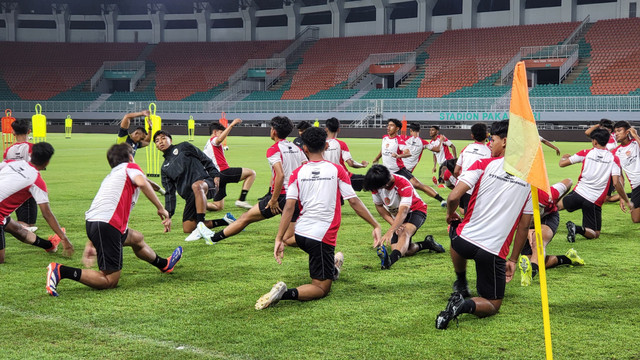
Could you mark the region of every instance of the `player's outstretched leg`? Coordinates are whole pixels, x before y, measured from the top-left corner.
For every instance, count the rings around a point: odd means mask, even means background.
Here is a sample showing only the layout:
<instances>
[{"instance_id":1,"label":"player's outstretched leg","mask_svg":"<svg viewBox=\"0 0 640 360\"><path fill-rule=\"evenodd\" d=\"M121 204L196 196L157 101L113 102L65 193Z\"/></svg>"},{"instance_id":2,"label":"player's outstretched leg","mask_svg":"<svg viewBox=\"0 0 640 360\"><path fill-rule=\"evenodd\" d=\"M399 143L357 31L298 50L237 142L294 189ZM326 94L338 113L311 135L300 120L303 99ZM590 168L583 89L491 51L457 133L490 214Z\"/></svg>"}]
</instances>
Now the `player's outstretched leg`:
<instances>
[{"instance_id":1,"label":"player's outstretched leg","mask_svg":"<svg viewBox=\"0 0 640 360\"><path fill-rule=\"evenodd\" d=\"M235 203L235 206L246 209L250 209L253 207L246 200L247 195L256 178L256 174L254 170L246 168L242 168L241 181L244 181L242 188L241 193L238 199Z\"/></svg>"},{"instance_id":2,"label":"player's outstretched leg","mask_svg":"<svg viewBox=\"0 0 640 360\"><path fill-rule=\"evenodd\" d=\"M446 206L446 200L439 195L436 190L422 183L415 177L414 177L410 179L411 184L417 189L418 189L424 192L424 193L440 202L442 207Z\"/></svg>"}]
</instances>

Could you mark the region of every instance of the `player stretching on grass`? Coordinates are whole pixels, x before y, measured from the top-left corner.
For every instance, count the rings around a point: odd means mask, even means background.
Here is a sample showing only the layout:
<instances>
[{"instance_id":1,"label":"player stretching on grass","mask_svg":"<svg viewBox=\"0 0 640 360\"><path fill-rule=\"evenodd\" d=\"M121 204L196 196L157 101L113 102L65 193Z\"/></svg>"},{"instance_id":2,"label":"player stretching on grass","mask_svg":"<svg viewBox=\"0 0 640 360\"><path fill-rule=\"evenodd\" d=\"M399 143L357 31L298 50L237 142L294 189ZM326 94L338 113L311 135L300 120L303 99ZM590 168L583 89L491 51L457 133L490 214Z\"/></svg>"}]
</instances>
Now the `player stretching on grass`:
<instances>
[{"instance_id":1,"label":"player stretching on grass","mask_svg":"<svg viewBox=\"0 0 640 360\"><path fill-rule=\"evenodd\" d=\"M121 274L123 255L123 246L130 246L137 257L152 264L165 273L172 272L182 255L182 248L178 247L168 259L161 258L145 243L143 234L128 227L130 213L137 200L141 190L156 208L166 232L170 231L171 219L154 192L140 167L133 162L132 148L127 144L112 145L107 154L107 159L112 170L103 181L86 215L86 230L89 241L83 257L84 264L91 264L96 255L100 271L69 267L53 262L48 265L46 289L51 296L58 296L57 287L60 279L70 279L96 289L116 288Z\"/></svg>"},{"instance_id":2,"label":"player stretching on grass","mask_svg":"<svg viewBox=\"0 0 640 360\"><path fill-rule=\"evenodd\" d=\"M622 168L626 174L632 189L630 201L635 208L631 212L631 218L634 223L640 222L640 196L640 138L636 130L626 121L617 121L614 126L616 139L620 145L614 151L615 155L619 158ZM622 205L622 200L620 200Z\"/></svg>"},{"instance_id":3,"label":"player stretching on grass","mask_svg":"<svg viewBox=\"0 0 640 360\"><path fill-rule=\"evenodd\" d=\"M452 161L451 167L455 167L455 160L457 157L456 148L454 144L442 134L439 131L439 126L433 125L430 129L430 135L431 139L430 144L434 147L438 146L441 150L434 152L433 157L434 165L431 173L436 173L436 167L438 170L438 175L437 182L442 184L449 179L452 173L449 169L448 161ZM449 149L449 147L453 151L453 155Z\"/></svg>"},{"instance_id":4,"label":"player stretching on grass","mask_svg":"<svg viewBox=\"0 0 640 360\"><path fill-rule=\"evenodd\" d=\"M438 253L445 252L444 248L434 240L432 235L427 235L422 242L412 243L411 238L424 223L427 215L427 206L419 196L409 181L400 175L391 174L387 168L381 165L374 165L368 170L364 180L364 189L371 192L376 209L383 219L389 223L390 227L383 237L374 242L373 246L376 250L381 260L381 269L388 269L402 257L411 256L422 250L432 250ZM390 244L392 251L389 255L384 243Z\"/></svg>"},{"instance_id":5,"label":"player stretching on grass","mask_svg":"<svg viewBox=\"0 0 640 360\"><path fill-rule=\"evenodd\" d=\"M420 138L420 123L412 123L407 126L410 131L410 136L405 138L405 142L406 146L410 151L411 156L403 159L406 168L412 173L420 160L424 149L427 149L434 152L440 152L440 146L436 144L435 146L429 142Z\"/></svg>"},{"instance_id":6,"label":"player stretching on grass","mask_svg":"<svg viewBox=\"0 0 640 360\"><path fill-rule=\"evenodd\" d=\"M295 241L300 248L309 254L309 271L312 282L289 290L284 282L279 282L274 285L270 292L259 298L255 305L256 310L260 310L275 304L280 300L312 300L322 298L329 293L333 281L338 278L344 258L341 252L334 255L337 235L341 219L340 197L348 201L357 214L374 228L373 235L375 243L380 240L380 226L356 194L350 184L349 176L342 166L323 159L323 152L325 148L326 134L324 130L315 127L307 129L302 135L303 148L309 158L309 162L294 170L290 178L284 209L274 246L274 256L280 265L284 254L284 237L290 226L292 216L299 203L301 210L300 217L295 225Z\"/></svg>"},{"instance_id":7,"label":"player stretching on grass","mask_svg":"<svg viewBox=\"0 0 640 360\"><path fill-rule=\"evenodd\" d=\"M405 142L398 134L402 125L401 121L394 119L389 119L387 127L387 134L383 137L381 149L380 153L376 156L372 163L377 164L382 157L383 165L387 167L389 171L395 174L400 175L408 179L415 188L420 190L439 201L443 207L446 206L446 201L432 188L423 184L407 170L404 164L403 159L411 156L410 150L406 148Z\"/></svg>"},{"instance_id":8,"label":"player stretching on grass","mask_svg":"<svg viewBox=\"0 0 640 360\"><path fill-rule=\"evenodd\" d=\"M340 121L334 117L333 118L327 119L325 123L325 129L327 133L327 147L324 152L324 159L336 164L340 164L349 173L351 184L355 191L359 191L362 190L364 176L359 174L353 174L349 172L346 166L347 165L353 168L364 168L369 165L367 161L358 162L353 159L346 143L337 139L340 129Z\"/></svg>"},{"instance_id":9,"label":"player stretching on grass","mask_svg":"<svg viewBox=\"0 0 640 360\"><path fill-rule=\"evenodd\" d=\"M450 253L457 279L453 286L454 290L445 309L436 317L436 329L446 329L450 321L456 318L462 313L470 313L480 317L494 316L501 306L506 284L513 276L517 259L526 240L533 212L531 200L530 186L524 181L503 171L505 149L507 142L508 119L492 124L492 158L479 160L461 175L456 186L449 195L447 205L447 221L450 225L451 248ZM473 259L476 266L478 296L465 300L470 294L467 286L466 271L468 259ZM456 212L461 196L472 187L473 192L466 216L461 224ZM516 231L512 254L508 260L509 249Z\"/></svg>"},{"instance_id":10,"label":"player stretching on grass","mask_svg":"<svg viewBox=\"0 0 640 360\"><path fill-rule=\"evenodd\" d=\"M24 160L28 162L30 161L33 144L28 142L28 136L30 129L28 121L24 119L14 121L11 125L16 142L5 150L3 156L3 160ZM30 197L20 206L15 211L18 222L27 227L31 231L38 230L35 226L37 215L37 205L34 198Z\"/></svg>"},{"instance_id":11,"label":"player stretching on grass","mask_svg":"<svg viewBox=\"0 0 640 360\"><path fill-rule=\"evenodd\" d=\"M255 171L248 168L231 168L227 163L222 146L223 143L234 126L241 123L241 119L237 118L226 128L218 122L212 122L209 127L211 137L207 142L203 151L212 161L221 174L219 188L215 195L212 203L207 203L207 209L215 211L224 209L224 199L226 196L226 185L229 183L237 183L244 180L242 190L239 198L235 201L235 206L246 209L253 207L246 201L246 197L256 177Z\"/></svg>"},{"instance_id":12,"label":"player stretching on grass","mask_svg":"<svg viewBox=\"0 0 640 360\"><path fill-rule=\"evenodd\" d=\"M464 147L457 160L454 170L454 176L457 178L473 164L478 160L492 157L491 156L491 150L487 144L485 143L487 128L486 124L482 123L477 123L471 126L471 137L473 138L474 142ZM460 208L464 211L466 211L473 189L469 189L460 199Z\"/></svg>"},{"instance_id":13,"label":"player stretching on grass","mask_svg":"<svg viewBox=\"0 0 640 360\"><path fill-rule=\"evenodd\" d=\"M55 252L61 240L63 245L63 255L70 256L75 252L73 246L60 226L50 207L46 185L39 172L46 168L54 152L53 148L49 143L43 142L33 145L32 149L31 160L28 162L24 160L8 160L0 163L0 263L4 263L5 255L5 231L9 233L22 242L39 247L49 252ZM57 236L52 237L51 241L40 238L10 218L10 214L32 196L40 208L43 217Z\"/></svg>"}]
</instances>

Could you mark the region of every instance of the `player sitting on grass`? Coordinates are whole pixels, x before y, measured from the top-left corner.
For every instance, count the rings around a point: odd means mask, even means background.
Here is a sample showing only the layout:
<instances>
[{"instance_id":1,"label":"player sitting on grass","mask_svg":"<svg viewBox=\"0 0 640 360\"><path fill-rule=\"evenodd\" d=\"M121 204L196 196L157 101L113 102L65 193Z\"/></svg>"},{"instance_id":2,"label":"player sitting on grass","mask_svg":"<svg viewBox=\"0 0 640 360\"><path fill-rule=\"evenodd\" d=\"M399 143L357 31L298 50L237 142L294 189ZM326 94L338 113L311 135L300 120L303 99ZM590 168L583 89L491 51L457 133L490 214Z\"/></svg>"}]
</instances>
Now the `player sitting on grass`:
<instances>
[{"instance_id":1,"label":"player sitting on grass","mask_svg":"<svg viewBox=\"0 0 640 360\"><path fill-rule=\"evenodd\" d=\"M551 196L544 191L539 189L538 192L541 216L541 232L544 250L556 233L559 223L559 214L556 204L569 190L572 184L571 179L565 179L560 182L555 184L550 188ZM536 245L535 231L532 224L528 237L528 240L521 251L521 255L518 260L518 267L520 271L522 286L529 286L532 280L537 274L539 270L539 264ZM583 259L577 254L576 250L572 248L567 251L565 255L551 255L545 256L545 264L547 270L561 265L584 265Z\"/></svg>"},{"instance_id":2,"label":"player sitting on grass","mask_svg":"<svg viewBox=\"0 0 640 360\"><path fill-rule=\"evenodd\" d=\"M152 264L165 273L172 272L182 255L182 248L178 247L168 259L161 258L145 243L143 234L128 227L130 213L137 200L141 190L156 208L166 232L170 231L171 221L168 213L160 202L140 167L133 162L133 154L131 146L127 144L112 145L107 154L107 159L112 169L102 182L89 210L85 214L87 235L89 239L83 257L83 262L88 265L93 262L93 256L97 257L99 271L69 267L53 262L48 267L46 290L52 296L58 296L57 287L60 280L70 279L96 289L116 288L121 274L123 255L123 246L130 246L137 257Z\"/></svg>"},{"instance_id":3,"label":"player sitting on grass","mask_svg":"<svg viewBox=\"0 0 640 360\"><path fill-rule=\"evenodd\" d=\"M424 241L415 243L411 242L412 237L425 222L427 214L427 207L408 180L400 175L391 174L387 168L381 165L373 165L366 174L364 180L364 190L372 192L373 202L379 214L389 223L390 227L383 237L374 242L373 246L376 250L381 260L381 269L388 269L402 257L411 256L422 250L432 250L438 253L445 252L444 248L434 240L432 235L427 235ZM384 243L390 244L392 251L389 255Z\"/></svg>"},{"instance_id":4,"label":"player sitting on grass","mask_svg":"<svg viewBox=\"0 0 640 360\"><path fill-rule=\"evenodd\" d=\"M212 122L209 127L211 137L207 142L203 151L212 161L221 174L219 188L214 197L212 203L207 203L207 210L218 211L224 209L224 199L226 196L226 185L229 183L237 183L243 180L243 184L240 196L235 202L235 206L249 210L252 206L246 201L246 197L256 177L255 171L248 168L231 168L227 163L222 146L223 143L234 126L241 123L241 119L237 118L226 128L218 122Z\"/></svg>"},{"instance_id":5,"label":"player sitting on grass","mask_svg":"<svg viewBox=\"0 0 640 360\"><path fill-rule=\"evenodd\" d=\"M524 181L503 171L504 155L507 142L508 120L492 123L492 158L479 160L461 175L456 186L449 195L447 203L447 221L450 225L451 248L450 253L457 279L452 286L454 290L445 309L437 316L435 325L437 329L446 329L450 321L456 318L462 313L470 313L480 317L494 316L501 306L506 284L513 276L517 259L526 240L533 213L530 186ZM470 296L467 284L466 273L468 259L473 259L476 266L478 296L468 299L464 298ZM456 211L461 196L473 187L473 191L467 212L462 224ZM509 249L516 231L512 254L508 260Z\"/></svg>"},{"instance_id":6,"label":"player sitting on grass","mask_svg":"<svg viewBox=\"0 0 640 360\"><path fill-rule=\"evenodd\" d=\"M630 200L635 208L631 212L631 218L634 223L640 222L640 207L636 207L640 204L640 139L636 130L626 121L617 121L614 125L616 139L620 145L614 151L615 155L619 158L622 168L626 174L632 190ZM622 199L620 204L623 205Z\"/></svg>"},{"instance_id":7,"label":"player sitting on grass","mask_svg":"<svg viewBox=\"0 0 640 360\"><path fill-rule=\"evenodd\" d=\"M70 256L75 252L73 246L60 226L49 205L49 199L46 185L39 172L47 167L54 152L53 148L49 143L43 142L33 145L32 149L31 160L28 162L24 160L8 160L0 163L0 263L4 263L5 257L5 231L9 233L22 242L39 247L49 252L55 252L61 240L63 245L63 255ZM9 215L32 196L40 208L43 217L57 236L50 237L51 241L42 239L11 219Z\"/></svg>"},{"instance_id":8,"label":"player sitting on grass","mask_svg":"<svg viewBox=\"0 0 640 360\"><path fill-rule=\"evenodd\" d=\"M183 142L176 145L172 145L172 137L168 132L161 130L154 133L154 142L159 150L164 153L164 160L161 170L162 183L166 190L165 201L165 207L171 218L174 214L176 205L176 191L185 201L182 222L183 233L191 233L184 241L194 241L204 237L206 244L212 245L211 238L215 234L210 228L227 225L235 220L229 212L222 219L205 220L206 206L208 194L215 193L220 177L220 173L211 160L204 153L188 142Z\"/></svg>"},{"instance_id":9,"label":"player sitting on grass","mask_svg":"<svg viewBox=\"0 0 640 360\"><path fill-rule=\"evenodd\" d=\"M608 130L597 128L590 133L593 148L580 151L573 155L564 154L559 163L560 168L578 163L582 163L581 173L576 188L557 203L559 211L565 209L570 212L580 209L582 210L582 226L577 226L569 220L566 224L568 230L567 239L570 243L575 241L575 235L579 234L589 239L599 238L602 220L601 207L607 197L607 192L611 180L621 198L620 203L621 209L626 212L625 204L632 211L631 205L620 180L620 162L617 156L605 148L610 137Z\"/></svg>"},{"instance_id":10,"label":"player sitting on grass","mask_svg":"<svg viewBox=\"0 0 640 360\"><path fill-rule=\"evenodd\" d=\"M340 197L347 201L359 216L372 226L374 241L380 241L380 226L356 194L350 184L349 176L342 166L323 160L323 152L325 148L326 134L324 130L314 127L305 131L302 135L304 152L309 156L309 162L294 170L290 178L283 212L274 247L274 256L280 265L284 254L284 236L290 226L292 216L299 203L302 210L295 226L295 241L300 248L309 254L309 271L312 282L289 290L284 282L279 282L274 285L270 292L259 298L255 305L256 310L260 310L275 304L280 300L312 300L322 298L329 293L333 281L338 278L344 258L341 252L334 255L337 234L341 220L341 212Z\"/></svg>"}]
</instances>

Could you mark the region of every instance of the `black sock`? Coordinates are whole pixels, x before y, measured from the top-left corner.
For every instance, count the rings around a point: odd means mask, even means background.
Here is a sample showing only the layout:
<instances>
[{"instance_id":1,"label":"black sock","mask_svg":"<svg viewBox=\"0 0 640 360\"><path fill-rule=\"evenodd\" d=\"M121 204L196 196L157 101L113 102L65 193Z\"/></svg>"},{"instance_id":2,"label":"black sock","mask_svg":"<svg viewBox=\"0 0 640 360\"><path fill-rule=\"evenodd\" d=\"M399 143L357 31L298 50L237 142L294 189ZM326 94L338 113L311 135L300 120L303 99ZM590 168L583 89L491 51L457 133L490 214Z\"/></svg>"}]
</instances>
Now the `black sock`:
<instances>
[{"instance_id":1,"label":"black sock","mask_svg":"<svg viewBox=\"0 0 640 360\"><path fill-rule=\"evenodd\" d=\"M532 270L532 278L536 278L535 277L539 271L539 267L538 264L532 263L531 262Z\"/></svg>"},{"instance_id":2,"label":"black sock","mask_svg":"<svg viewBox=\"0 0 640 360\"><path fill-rule=\"evenodd\" d=\"M466 299L461 307L461 313L469 313L473 314L474 313L476 309L476 305L474 301L471 299Z\"/></svg>"},{"instance_id":3,"label":"black sock","mask_svg":"<svg viewBox=\"0 0 640 360\"><path fill-rule=\"evenodd\" d=\"M467 283L466 275L466 271L462 271L464 272L456 272L457 281L461 284L462 284L466 285Z\"/></svg>"},{"instance_id":4,"label":"black sock","mask_svg":"<svg viewBox=\"0 0 640 360\"><path fill-rule=\"evenodd\" d=\"M247 193L248 195L248 190L243 190L242 189L241 194L238 200L243 201L247 200L246 199Z\"/></svg>"},{"instance_id":5,"label":"black sock","mask_svg":"<svg viewBox=\"0 0 640 360\"><path fill-rule=\"evenodd\" d=\"M395 262L399 260L402 256L401 252L398 250L393 250L389 257L390 261L390 265L394 264Z\"/></svg>"},{"instance_id":6,"label":"black sock","mask_svg":"<svg viewBox=\"0 0 640 360\"><path fill-rule=\"evenodd\" d=\"M165 268L167 266L168 262L168 260L164 258L160 258L156 253L156 258L152 261L149 263L161 270Z\"/></svg>"},{"instance_id":7,"label":"black sock","mask_svg":"<svg viewBox=\"0 0 640 360\"><path fill-rule=\"evenodd\" d=\"M69 266L60 265L59 270L61 279L71 279L75 281L79 281L81 276L82 270L78 268L68 267Z\"/></svg>"},{"instance_id":8,"label":"black sock","mask_svg":"<svg viewBox=\"0 0 640 360\"><path fill-rule=\"evenodd\" d=\"M584 236L585 234L585 228L581 226L577 226L576 224L576 233Z\"/></svg>"},{"instance_id":9,"label":"black sock","mask_svg":"<svg viewBox=\"0 0 640 360\"><path fill-rule=\"evenodd\" d=\"M414 243L418 246L418 251L421 251L427 249L426 241L421 241L423 242L418 242Z\"/></svg>"},{"instance_id":10,"label":"black sock","mask_svg":"<svg viewBox=\"0 0 640 360\"><path fill-rule=\"evenodd\" d=\"M212 222L212 226L213 228L223 226L228 226L229 224L223 219L215 219L213 220L209 220Z\"/></svg>"},{"instance_id":11,"label":"black sock","mask_svg":"<svg viewBox=\"0 0 640 360\"><path fill-rule=\"evenodd\" d=\"M443 199L439 194L436 194L436 196L434 196L435 199L441 202L444 201L444 197Z\"/></svg>"},{"instance_id":12,"label":"black sock","mask_svg":"<svg viewBox=\"0 0 640 360\"><path fill-rule=\"evenodd\" d=\"M196 216L196 223L203 222L205 221L205 214L203 213L197 213Z\"/></svg>"},{"instance_id":13,"label":"black sock","mask_svg":"<svg viewBox=\"0 0 640 360\"><path fill-rule=\"evenodd\" d=\"M211 238L212 242L218 242L226 238L226 237L223 231L218 231L220 232L216 232L214 236Z\"/></svg>"},{"instance_id":14,"label":"black sock","mask_svg":"<svg viewBox=\"0 0 640 360\"><path fill-rule=\"evenodd\" d=\"M558 255L556 256L558 261L557 265L571 265L572 263L572 262L569 258L564 255Z\"/></svg>"},{"instance_id":15,"label":"black sock","mask_svg":"<svg viewBox=\"0 0 640 360\"><path fill-rule=\"evenodd\" d=\"M32 245L39 247L46 250L50 249L54 246L53 245L50 241L46 240L43 239L37 236L35 241Z\"/></svg>"},{"instance_id":16,"label":"black sock","mask_svg":"<svg viewBox=\"0 0 640 360\"><path fill-rule=\"evenodd\" d=\"M282 296L281 300L297 300L298 298L298 292L297 288L292 288L294 289L288 289Z\"/></svg>"}]
</instances>

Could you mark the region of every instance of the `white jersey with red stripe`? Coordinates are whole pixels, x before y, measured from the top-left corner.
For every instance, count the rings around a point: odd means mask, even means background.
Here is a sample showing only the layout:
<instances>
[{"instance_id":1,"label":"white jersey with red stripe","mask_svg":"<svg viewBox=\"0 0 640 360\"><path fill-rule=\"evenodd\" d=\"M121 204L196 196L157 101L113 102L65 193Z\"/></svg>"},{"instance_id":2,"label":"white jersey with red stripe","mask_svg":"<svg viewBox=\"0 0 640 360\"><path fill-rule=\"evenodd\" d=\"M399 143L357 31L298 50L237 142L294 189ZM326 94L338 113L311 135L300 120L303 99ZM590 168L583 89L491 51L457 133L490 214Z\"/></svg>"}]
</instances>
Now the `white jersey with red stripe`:
<instances>
[{"instance_id":1,"label":"white jersey with red stripe","mask_svg":"<svg viewBox=\"0 0 640 360\"><path fill-rule=\"evenodd\" d=\"M412 172L415 168L420 160L424 149L426 148L430 150L435 146L429 142L416 136L412 136L405 139L405 146L409 149L411 156L403 159L404 164L407 169Z\"/></svg>"},{"instance_id":2,"label":"white jersey with red stripe","mask_svg":"<svg viewBox=\"0 0 640 360\"><path fill-rule=\"evenodd\" d=\"M617 156L605 149L592 148L581 151L569 157L571 164L582 163L581 173L574 191L584 198L601 207L607 196L607 192L611 176L620 175L620 162Z\"/></svg>"},{"instance_id":3,"label":"white jersey with red stripe","mask_svg":"<svg viewBox=\"0 0 640 360\"><path fill-rule=\"evenodd\" d=\"M620 145L615 149L614 154L618 157L623 170L626 174L632 189L635 189L640 183L640 147L634 138L625 146Z\"/></svg>"},{"instance_id":4,"label":"white jersey with red stripe","mask_svg":"<svg viewBox=\"0 0 640 360\"><path fill-rule=\"evenodd\" d=\"M607 144L606 145L606 149L610 151L614 150L617 146L617 141L614 134L612 133L611 133Z\"/></svg>"},{"instance_id":5,"label":"white jersey with red stripe","mask_svg":"<svg viewBox=\"0 0 640 360\"><path fill-rule=\"evenodd\" d=\"M333 138L331 139L326 139L327 147L324 152L323 157L324 159L333 163L341 165L345 170L349 173L345 163L348 160L353 160L349 150L347 144L340 140Z\"/></svg>"},{"instance_id":6,"label":"white jersey with red stripe","mask_svg":"<svg viewBox=\"0 0 640 360\"><path fill-rule=\"evenodd\" d=\"M341 205L340 198L349 199L357 196L351 186L349 174L339 165L325 160L323 161L311 161L294 170L291 175L286 198L299 201L300 215L295 226L295 233L299 235L331 245L335 246L338 231L341 221Z\"/></svg>"},{"instance_id":7,"label":"white jersey with red stripe","mask_svg":"<svg viewBox=\"0 0 640 360\"><path fill-rule=\"evenodd\" d=\"M522 214L533 214L530 186L526 182L505 172L503 168L504 158L500 157L478 160L465 171L458 179L474 189L463 222L457 227L457 234L464 239L493 254L505 259L509 252L509 248L518 223Z\"/></svg>"},{"instance_id":8,"label":"white jersey with red stripe","mask_svg":"<svg viewBox=\"0 0 640 360\"><path fill-rule=\"evenodd\" d=\"M448 148L453 145L452 142L443 135L438 135L435 140L431 140L430 143L434 147L438 145L441 145L439 152L435 152L436 159L437 165L441 165L447 160L453 159L453 156Z\"/></svg>"},{"instance_id":9,"label":"white jersey with red stripe","mask_svg":"<svg viewBox=\"0 0 640 360\"><path fill-rule=\"evenodd\" d=\"M391 157L394 153L398 155L403 154L404 150L406 146L404 141L402 137L396 136L392 138L387 135L385 135L382 140L381 150L382 158L382 162L384 166L388 168L390 172L394 173L405 167L404 163L402 158L396 157L397 158Z\"/></svg>"},{"instance_id":10,"label":"white jersey with red stripe","mask_svg":"<svg viewBox=\"0 0 640 360\"><path fill-rule=\"evenodd\" d=\"M465 147L460 153L456 163L456 165L461 167L462 172L466 171L470 166L478 160L492 157L491 156L491 151L489 147L485 143L481 142L473 142Z\"/></svg>"},{"instance_id":11,"label":"white jersey with red stripe","mask_svg":"<svg viewBox=\"0 0 640 360\"><path fill-rule=\"evenodd\" d=\"M211 137L207 142L204 147L203 152L212 160L218 171L222 171L228 169L229 167L225 157L223 148L221 144L215 146L215 142L218 137Z\"/></svg>"},{"instance_id":12,"label":"white jersey with red stripe","mask_svg":"<svg viewBox=\"0 0 640 360\"><path fill-rule=\"evenodd\" d=\"M113 168L111 172L104 179L89 209L85 214L86 221L95 221L104 222L109 224L124 234L127 228L131 210L132 210L139 196L140 190L135 184L133 180L138 176L142 176L146 178L141 168L136 163L122 163Z\"/></svg>"},{"instance_id":13,"label":"white jersey with red stripe","mask_svg":"<svg viewBox=\"0 0 640 360\"><path fill-rule=\"evenodd\" d=\"M266 156L272 171L272 176L270 185L271 187L271 194L279 190L273 189L275 182L275 177L276 175L273 167L276 163L280 162L282 166L284 175L283 186L280 190L280 194L286 194L288 186L288 182L291 174L294 170L302 165L307 159L305 155L299 147L285 139L277 142L267 149Z\"/></svg>"},{"instance_id":14,"label":"white jersey with red stripe","mask_svg":"<svg viewBox=\"0 0 640 360\"><path fill-rule=\"evenodd\" d=\"M49 203L49 200L46 185L38 170L34 168L31 164L23 160L8 160L0 163L0 225L4 225L7 217L28 199L33 197L37 204Z\"/></svg>"},{"instance_id":15,"label":"white jersey with red stripe","mask_svg":"<svg viewBox=\"0 0 640 360\"><path fill-rule=\"evenodd\" d=\"M20 142L12 145L5 150L3 155L3 159L8 160L24 160L28 162L31 160L31 156L33 144L28 142Z\"/></svg>"},{"instance_id":16,"label":"white jersey with red stripe","mask_svg":"<svg viewBox=\"0 0 640 360\"><path fill-rule=\"evenodd\" d=\"M410 182L405 178L399 175L392 174L394 181L393 187L390 189L382 188L372 191L372 196L374 204L381 205L394 216L397 215L399 207L402 205L409 205L409 212L418 211L426 213L427 211L427 206L418 194Z\"/></svg>"},{"instance_id":17,"label":"white jersey with red stripe","mask_svg":"<svg viewBox=\"0 0 640 360\"><path fill-rule=\"evenodd\" d=\"M557 204L559 199L567 190L566 186L561 182L551 185L550 189L551 195L547 194L544 190L538 189L538 195L539 203L541 211L541 218L547 215L558 211Z\"/></svg>"}]
</instances>

